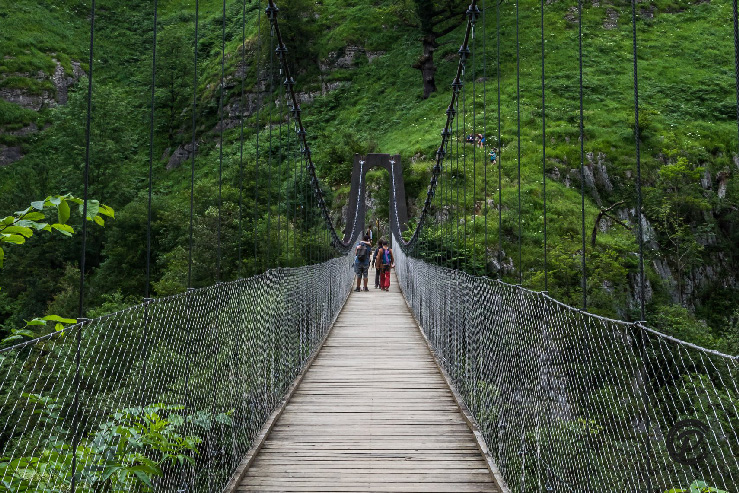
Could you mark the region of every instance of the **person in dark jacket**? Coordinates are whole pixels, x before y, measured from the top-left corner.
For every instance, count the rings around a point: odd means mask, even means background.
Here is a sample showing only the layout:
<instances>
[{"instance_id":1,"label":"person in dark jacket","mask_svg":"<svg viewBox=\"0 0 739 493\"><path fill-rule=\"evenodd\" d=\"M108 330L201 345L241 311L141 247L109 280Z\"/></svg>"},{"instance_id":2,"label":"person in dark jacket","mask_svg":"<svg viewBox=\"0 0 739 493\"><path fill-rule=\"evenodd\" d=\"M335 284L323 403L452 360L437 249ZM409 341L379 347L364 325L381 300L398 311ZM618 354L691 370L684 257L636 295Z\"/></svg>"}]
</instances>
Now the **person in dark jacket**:
<instances>
[{"instance_id":1,"label":"person in dark jacket","mask_svg":"<svg viewBox=\"0 0 739 493\"><path fill-rule=\"evenodd\" d=\"M372 265L375 269L375 289L378 289L380 286L380 280L381 270L380 265L377 261L377 256L385 241L384 239L380 239L375 250L373 254L372 261Z\"/></svg>"}]
</instances>

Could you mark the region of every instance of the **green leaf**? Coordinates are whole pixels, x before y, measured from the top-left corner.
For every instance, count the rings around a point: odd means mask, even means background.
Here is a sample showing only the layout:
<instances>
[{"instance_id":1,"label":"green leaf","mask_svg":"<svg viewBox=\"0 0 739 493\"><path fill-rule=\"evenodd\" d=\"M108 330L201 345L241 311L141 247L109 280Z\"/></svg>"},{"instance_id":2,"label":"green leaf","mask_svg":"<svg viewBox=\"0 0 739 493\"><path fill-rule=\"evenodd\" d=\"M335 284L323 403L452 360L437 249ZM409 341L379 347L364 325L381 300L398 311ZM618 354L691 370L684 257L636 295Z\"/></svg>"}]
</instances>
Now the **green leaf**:
<instances>
[{"instance_id":1,"label":"green leaf","mask_svg":"<svg viewBox=\"0 0 739 493\"><path fill-rule=\"evenodd\" d=\"M20 235L0 233L0 241L5 242L17 244L21 244L25 243L26 239L26 238Z\"/></svg>"},{"instance_id":2,"label":"green leaf","mask_svg":"<svg viewBox=\"0 0 739 493\"><path fill-rule=\"evenodd\" d=\"M47 197L46 201L47 200L53 205L60 205L65 197L67 196L50 196L52 197Z\"/></svg>"},{"instance_id":3,"label":"green leaf","mask_svg":"<svg viewBox=\"0 0 739 493\"><path fill-rule=\"evenodd\" d=\"M71 226L64 224L60 224L59 223L51 225L51 227L57 230L61 233L67 236L72 236L73 232L74 234L74 230Z\"/></svg>"},{"instance_id":4,"label":"green leaf","mask_svg":"<svg viewBox=\"0 0 739 493\"><path fill-rule=\"evenodd\" d=\"M70 324L76 323L77 321L76 319L66 318L61 317L57 315L48 315L42 318L43 320L48 321L52 321Z\"/></svg>"},{"instance_id":5,"label":"green leaf","mask_svg":"<svg viewBox=\"0 0 739 493\"><path fill-rule=\"evenodd\" d=\"M36 209L41 210L45 209L44 208L45 201L41 200L43 201L35 201L31 203L31 206Z\"/></svg>"},{"instance_id":6,"label":"green leaf","mask_svg":"<svg viewBox=\"0 0 739 493\"><path fill-rule=\"evenodd\" d=\"M50 231L51 229L48 223L34 223L33 226L36 230L40 231L42 230L46 230Z\"/></svg>"},{"instance_id":7,"label":"green leaf","mask_svg":"<svg viewBox=\"0 0 739 493\"><path fill-rule=\"evenodd\" d=\"M0 250L0 268L4 267L3 266L4 260L4 251L1 247Z\"/></svg>"},{"instance_id":8,"label":"green leaf","mask_svg":"<svg viewBox=\"0 0 739 493\"><path fill-rule=\"evenodd\" d=\"M16 226L9 226L3 229L3 233L8 234L16 234L21 235L27 238L32 237L33 233L32 229L24 226L14 225Z\"/></svg>"},{"instance_id":9,"label":"green leaf","mask_svg":"<svg viewBox=\"0 0 739 493\"><path fill-rule=\"evenodd\" d=\"M46 325L46 321L40 318L35 318L29 321L25 321L27 326Z\"/></svg>"},{"instance_id":10,"label":"green leaf","mask_svg":"<svg viewBox=\"0 0 739 493\"><path fill-rule=\"evenodd\" d=\"M93 218L93 219L95 223L102 227L104 227L105 223L104 219L100 216L98 215Z\"/></svg>"},{"instance_id":11,"label":"green leaf","mask_svg":"<svg viewBox=\"0 0 739 493\"><path fill-rule=\"evenodd\" d=\"M69 220L70 214L70 209L68 204L66 201L62 200L58 207L58 219L59 223L64 224Z\"/></svg>"},{"instance_id":12,"label":"green leaf","mask_svg":"<svg viewBox=\"0 0 739 493\"><path fill-rule=\"evenodd\" d=\"M100 204L99 209L99 214L105 215L109 217L114 218L114 210L111 208L105 205Z\"/></svg>"},{"instance_id":13,"label":"green leaf","mask_svg":"<svg viewBox=\"0 0 739 493\"><path fill-rule=\"evenodd\" d=\"M144 472L140 470L134 470L133 472L139 480L148 486L148 487L153 488L153 486L148 475Z\"/></svg>"},{"instance_id":14,"label":"green leaf","mask_svg":"<svg viewBox=\"0 0 739 493\"><path fill-rule=\"evenodd\" d=\"M41 212L31 212L26 214L22 215L23 219L26 220L35 221L42 220L45 218L45 214Z\"/></svg>"},{"instance_id":15,"label":"green leaf","mask_svg":"<svg viewBox=\"0 0 739 493\"><path fill-rule=\"evenodd\" d=\"M92 220L96 215L97 217L100 206L99 201L95 200L87 200L87 216L88 220ZM84 205L82 204L79 206L80 214L84 214Z\"/></svg>"},{"instance_id":16,"label":"green leaf","mask_svg":"<svg viewBox=\"0 0 739 493\"><path fill-rule=\"evenodd\" d=\"M15 329L11 331L14 336L20 336L25 338L32 339L36 337L35 333L29 330L21 329Z\"/></svg>"}]
</instances>

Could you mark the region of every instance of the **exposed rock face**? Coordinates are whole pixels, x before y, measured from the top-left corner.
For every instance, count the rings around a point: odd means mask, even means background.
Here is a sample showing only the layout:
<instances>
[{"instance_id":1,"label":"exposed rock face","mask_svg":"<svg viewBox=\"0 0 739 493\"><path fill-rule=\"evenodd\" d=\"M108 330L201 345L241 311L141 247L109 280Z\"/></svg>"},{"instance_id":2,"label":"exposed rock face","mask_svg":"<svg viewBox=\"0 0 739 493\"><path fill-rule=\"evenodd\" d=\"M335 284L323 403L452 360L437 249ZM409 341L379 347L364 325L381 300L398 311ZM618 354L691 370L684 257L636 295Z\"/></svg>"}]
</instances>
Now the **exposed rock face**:
<instances>
[{"instance_id":1,"label":"exposed rock face","mask_svg":"<svg viewBox=\"0 0 739 493\"><path fill-rule=\"evenodd\" d=\"M505 251L501 250L499 253L497 249L492 248L488 248L487 255L488 261L486 265L487 272L490 274L505 275L509 275L516 272L515 266L512 258L506 255Z\"/></svg>"},{"instance_id":2,"label":"exposed rock face","mask_svg":"<svg viewBox=\"0 0 739 493\"><path fill-rule=\"evenodd\" d=\"M603 23L603 28L607 30L611 30L618 27L618 12L613 9L609 8L606 13L606 17Z\"/></svg>"},{"instance_id":3,"label":"exposed rock face","mask_svg":"<svg viewBox=\"0 0 739 493\"><path fill-rule=\"evenodd\" d=\"M725 198L729 179L730 175L728 168L718 173L716 178L718 183L717 189L717 193L718 197L722 199Z\"/></svg>"},{"instance_id":4,"label":"exposed rock face","mask_svg":"<svg viewBox=\"0 0 739 493\"><path fill-rule=\"evenodd\" d=\"M50 90L43 91L39 94L30 94L27 89L11 88L4 88L0 89L0 97L8 102L16 104L24 108L39 111L45 107L55 106L58 104L65 104L68 100L68 91L69 87L77 83L84 73L78 62L72 62L73 68L73 74L66 74L64 68L58 61L54 60L56 64L55 72L51 76L41 71L35 74L27 73L19 73L7 74L7 76L21 77L34 79L40 82L51 80L55 88L54 92Z\"/></svg>"},{"instance_id":5,"label":"exposed rock face","mask_svg":"<svg viewBox=\"0 0 739 493\"><path fill-rule=\"evenodd\" d=\"M341 50L330 52L328 55L319 65L322 72L327 72L339 69L349 69L354 68L361 58L359 57L364 57L370 62L380 56L385 55L384 51L369 52L360 46L350 45Z\"/></svg>"},{"instance_id":6,"label":"exposed rock face","mask_svg":"<svg viewBox=\"0 0 739 493\"><path fill-rule=\"evenodd\" d=\"M167 164L167 169L173 169L178 167L192 156L192 152L193 146L190 144L188 144L183 146L179 146L173 153L170 157Z\"/></svg>"},{"instance_id":7,"label":"exposed rock face","mask_svg":"<svg viewBox=\"0 0 739 493\"><path fill-rule=\"evenodd\" d=\"M0 98L6 101L37 112L45 108L66 104L68 100L68 92L70 87L77 83L84 74L79 62L72 62L73 69L71 74L67 74L61 64L55 58L56 67L54 73L49 75L42 71L35 73L19 73L5 74L6 77L10 76L27 78L42 82L50 80L54 86L55 90L45 90L38 93L32 93L22 88L0 88ZM20 160L23 156L21 147L16 146L12 147L0 145L0 166L4 166ZM38 127L32 123L20 129L7 132L0 128L0 133L5 133L18 137L25 137L39 131Z\"/></svg>"},{"instance_id":8,"label":"exposed rock face","mask_svg":"<svg viewBox=\"0 0 739 493\"><path fill-rule=\"evenodd\" d=\"M0 166L5 166L10 164L21 159L23 155L20 147L10 147L0 144Z\"/></svg>"}]
</instances>

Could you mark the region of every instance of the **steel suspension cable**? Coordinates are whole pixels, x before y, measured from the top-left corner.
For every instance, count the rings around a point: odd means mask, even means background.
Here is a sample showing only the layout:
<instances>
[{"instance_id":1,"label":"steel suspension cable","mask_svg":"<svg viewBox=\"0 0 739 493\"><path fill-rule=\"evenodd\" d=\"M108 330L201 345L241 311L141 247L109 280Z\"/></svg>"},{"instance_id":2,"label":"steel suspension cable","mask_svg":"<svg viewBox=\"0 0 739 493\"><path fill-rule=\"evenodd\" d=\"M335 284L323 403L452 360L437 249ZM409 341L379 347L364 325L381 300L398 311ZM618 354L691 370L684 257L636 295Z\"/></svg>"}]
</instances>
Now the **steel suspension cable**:
<instances>
[{"instance_id":1,"label":"steel suspension cable","mask_svg":"<svg viewBox=\"0 0 739 493\"><path fill-rule=\"evenodd\" d=\"M144 292L145 300L150 297L151 270L150 266L151 262L151 231L152 213L153 165L154 143L154 128L155 100L157 49L158 0L154 0L153 36L152 53L152 72L150 100L151 101L150 110L149 158L148 181L147 223L146 258L146 282Z\"/></svg>"},{"instance_id":2,"label":"steel suspension cable","mask_svg":"<svg viewBox=\"0 0 739 493\"><path fill-rule=\"evenodd\" d=\"M545 51L544 0L540 0L541 18L541 61L542 75L541 79L542 87L542 163L543 221L543 236L544 246L543 253L544 275L544 291L548 291L548 275L547 252L547 206L546 183L546 109L545 86Z\"/></svg>"},{"instance_id":3,"label":"steel suspension cable","mask_svg":"<svg viewBox=\"0 0 739 493\"><path fill-rule=\"evenodd\" d=\"M192 287L193 240L194 195L195 168L196 150L196 125L197 97L198 69L197 65L198 59L198 46L199 42L198 38L199 18L199 0L195 0L195 28L194 51L193 100L192 118L191 161L191 179L190 202L189 235L188 277L187 285L188 289Z\"/></svg>"},{"instance_id":4,"label":"steel suspension cable","mask_svg":"<svg viewBox=\"0 0 739 493\"><path fill-rule=\"evenodd\" d=\"M587 285L585 223L585 185L584 162L584 121L583 88L583 60L582 37L582 22L583 24L582 0L578 0L578 38L579 60L579 124L580 158L581 200L581 230L582 250L581 263L582 275L581 279L583 300L582 302L583 310L587 310Z\"/></svg>"},{"instance_id":5,"label":"steel suspension cable","mask_svg":"<svg viewBox=\"0 0 739 493\"><path fill-rule=\"evenodd\" d=\"M226 0L223 0L222 7L222 37L220 89L219 102L219 125L220 129L219 136L219 144L218 193L218 211L217 234L217 258L216 281L220 283L221 279L222 245L221 246L222 237L222 179L223 157L223 140L224 126L223 117L224 95L225 63L225 35L226 13Z\"/></svg>"},{"instance_id":6,"label":"steel suspension cable","mask_svg":"<svg viewBox=\"0 0 739 493\"><path fill-rule=\"evenodd\" d=\"M474 35L474 28L473 26L472 41L472 108L473 120L472 127L474 135L474 139L472 151L473 153L473 175L472 198L472 212L472 258L474 261L476 242L476 230L475 232L476 216L476 161L477 149L476 145L478 132L477 133L476 120L476 86L475 59L476 51ZM482 144L482 140L480 140L481 146Z\"/></svg>"},{"instance_id":7,"label":"steel suspension cable","mask_svg":"<svg viewBox=\"0 0 739 493\"><path fill-rule=\"evenodd\" d=\"M501 0L496 0L496 27L497 47L496 64L497 86L497 151L496 155L497 159L498 177L498 253L499 273L498 278L502 277L502 179L502 155L501 132L501 87L500 64L500 6Z\"/></svg>"},{"instance_id":8,"label":"steel suspension cable","mask_svg":"<svg viewBox=\"0 0 739 493\"><path fill-rule=\"evenodd\" d=\"M459 210L460 206L459 195L460 182L459 175L459 143L460 139L466 139L465 135L459 135L459 117L456 121L457 144L456 155L456 165L454 185L455 197L455 265L456 269L460 269L460 259L461 255L460 240L460 233L459 222L460 214ZM455 112L459 112L459 100L457 100L456 105Z\"/></svg>"},{"instance_id":9,"label":"steel suspension cable","mask_svg":"<svg viewBox=\"0 0 739 493\"><path fill-rule=\"evenodd\" d=\"M273 190L272 189L272 169L273 147L272 133L274 115L273 111L274 93L274 46L275 30L273 25L270 31L270 49L269 53L270 59L269 86L269 95L270 99L269 103L268 130L268 149L266 199L267 197L267 226L266 230L267 244L267 250L266 254L267 260L267 268L273 267L272 260L272 252L273 248L272 241L271 216L272 211L271 206Z\"/></svg>"},{"instance_id":10,"label":"steel suspension cable","mask_svg":"<svg viewBox=\"0 0 739 493\"><path fill-rule=\"evenodd\" d=\"M240 111L240 129L239 162L239 203L238 254L238 263L237 278L243 278L243 259L242 255L243 233L243 193L244 171L244 162L243 158L244 150L244 116L246 109L244 104L246 69L245 56L246 47L245 45L246 37L245 33L246 29L246 0L243 0L242 7L242 31L241 62L242 72L241 76Z\"/></svg>"},{"instance_id":11,"label":"steel suspension cable","mask_svg":"<svg viewBox=\"0 0 739 493\"><path fill-rule=\"evenodd\" d=\"M277 109L278 123L278 143L277 166L277 177L276 182L279 188L276 198L277 212L277 250L278 254L277 261L277 265L280 266L283 255L281 240L282 215L281 211L282 189L281 185L283 176L282 169L283 160L282 155L283 136L282 135L282 116L283 94L283 84L279 84L277 101L279 105ZM279 70L280 78L282 75L282 69Z\"/></svg>"},{"instance_id":12,"label":"steel suspension cable","mask_svg":"<svg viewBox=\"0 0 739 493\"><path fill-rule=\"evenodd\" d=\"M739 20L737 0L733 0L732 5L734 36L735 64L735 86L737 106L737 126L738 136L739 138ZM738 159L739 157L739 139L738 139L737 145Z\"/></svg>"},{"instance_id":13,"label":"steel suspension cable","mask_svg":"<svg viewBox=\"0 0 739 493\"><path fill-rule=\"evenodd\" d=\"M84 292L86 260L87 225L89 176L90 160L93 81L95 20L96 12L96 1L92 0L90 20L89 67L85 137L85 158L83 176L82 231L80 261L79 295L78 308L78 318L83 319L84 311ZM78 428L80 423L79 408L79 392L75 390L72 409L73 417L73 437L72 450L76 452L79 443L80 435ZM80 369L81 363L80 346L81 348L82 331L85 327L83 320L78 320L84 324L76 331L76 342L74 388L79 389L81 382ZM75 492L77 476L76 472L77 466L77 453L73 453L71 468L72 470L71 491Z\"/></svg>"},{"instance_id":14,"label":"steel suspension cable","mask_svg":"<svg viewBox=\"0 0 739 493\"><path fill-rule=\"evenodd\" d=\"M292 265L297 259L295 248L295 229L293 229L293 253L292 258L293 262L290 262L290 223L291 211L293 214L293 225L295 224L294 211L291 205L286 188L285 205L286 239L286 247L288 266L295 266L298 264ZM287 148L286 167L288 180L290 177L291 171L294 170L293 153L290 140L291 127L290 114L290 106L287 97L287 92L285 92L283 105L285 103L287 120L286 123L287 130L286 132ZM294 173L293 175L293 191L295 189ZM283 83L286 87L289 82L286 80ZM297 195L293 192L293 198Z\"/></svg>"},{"instance_id":15,"label":"steel suspension cable","mask_svg":"<svg viewBox=\"0 0 739 493\"><path fill-rule=\"evenodd\" d=\"M632 0L632 32L634 95L635 135L636 164L637 178L636 182L637 204L636 218L638 226L639 262L639 290L640 310L641 320L645 320L645 288L644 284L645 280L644 274L643 247L642 204L641 177L640 146L640 129L639 125L638 76L637 45L636 12L636 0Z\"/></svg>"},{"instance_id":16,"label":"steel suspension cable","mask_svg":"<svg viewBox=\"0 0 739 493\"><path fill-rule=\"evenodd\" d=\"M255 64L257 97L256 118L256 141L255 145L256 149L255 164L254 206L253 223L253 236L252 240L254 245L254 267L256 272L259 272L264 263L258 254L258 220L259 216L258 211L260 165L260 140L261 128L260 121L262 101L261 95L260 74L259 64L261 61L262 52L261 5L261 0L257 0L258 9L257 26L257 63Z\"/></svg>"},{"instance_id":17,"label":"steel suspension cable","mask_svg":"<svg viewBox=\"0 0 739 493\"><path fill-rule=\"evenodd\" d=\"M486 129L487 125L486 107L487 105L487 94L486 90L487 84L487 55L486 44L487 34L486 11L486 2L483 0L482 5L483 27L483 59L482 63L483 69L483 136L487 142L488 137ZM483 267L486 274L487 272L488 232L488 164L487 147L483 144L483 156L482 154L484 173L484 246L483 255L484 263Z\"/></svg>"},{"instance_id":18,"label":"steel suspension cable","mask_svg":"<svg viewBox=\"0 0 739 493\"><path fill-rule=\"evenodd\" d=\"M462 89L462 107L463 133L464 141L462 157L462 164L463 168L462 173L463 177L462 182L463 196L461 213L462 215L463 226L462 231L462 246L460 258L460 263L463 254L466 261L467 255L467 158L467 136L472 134L467 134L467 124L466 85L464 85ZM474 153L474 137L472 137L472 143Z\"/></svg>"},{"instance_id":19,"label":"steel suspension cable","mask_svg":"<svg viewBox=\"0 0 739 493\"><path fill-rule=\"evenodd\" d=\"M637 203L636 217L638 228L639 260L639 293L641 321L645 321L645 283L643 253L642 199L641 180L640 141L638 86L637 30L636 19L636 0L631 0L632 14L632 44L634 89L635 143L637 176L636 181ZM647 491L652 490L651 479L651 444L649 435L650 429L650 418L648 413L649 405L646 389L642 388L641 395L645 410L645 420L647 432L646 443L648 462L648 470L646 475ZM647 359L646 350L647 344L644 331L641 331L639 342L643 360Z\"/></svg>"},{"instance_id":20,"label":"steel suspension cable","mask_svg":"<svg viewBox=\"0 0 739 493\"><path fill-rule=\"evenodd\" d=\"M520 112L520 55L519 32L519 1L516 1L515 7L516 17L516 83L517 99L516 103L517 123L517 168L518 172L517 176L518 204L518 258L519 284L523 285L522 245L522 225L521 188L521 135Z\"/></svg>"}]
</instances>

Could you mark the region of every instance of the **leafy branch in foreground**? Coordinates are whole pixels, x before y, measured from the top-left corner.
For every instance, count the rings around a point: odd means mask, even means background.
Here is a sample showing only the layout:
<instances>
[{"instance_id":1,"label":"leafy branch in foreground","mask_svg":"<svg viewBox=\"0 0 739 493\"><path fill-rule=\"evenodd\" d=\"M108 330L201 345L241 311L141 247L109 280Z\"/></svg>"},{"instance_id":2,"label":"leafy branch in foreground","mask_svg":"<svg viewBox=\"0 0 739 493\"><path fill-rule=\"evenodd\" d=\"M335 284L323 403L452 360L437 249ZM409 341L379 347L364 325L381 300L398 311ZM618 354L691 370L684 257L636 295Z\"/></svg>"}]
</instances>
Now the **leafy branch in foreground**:
<instances>
[{"instance_id":1,"label":"leafy branch in foreground","mask_svg":"<svg viewBox=\"0 0 739 493\"><path fill-rule=\"evenodd\" d=\"M679 489L681 488L667 490L666 493L727 493L729 492L712 487L708 486L704 481L697 480L690 485L688 489Z\"/></svg>"},{"instance_id":2,"label":"leafy branch in foreground","mask_svg":"<svg viewBox=\"0 0 739 493\"><path fill-rule=\"evenodd\" d=\"M85 213L85 201L70 194L49 196L42 200L32 202L26 209L18 211L0 220L0 269L4 264L5 252L2 244L14 245L22 245L37 232L46 231L50 233L57 231L65 236L72 236L76 230L68 223L71 216L72 208L69 204L76 204L81 215ZM44 326L49 322L53 322L56 331L64 330L65 325L77 323L76 319L66 318L56 315L48 315L27 321L24 328L11 330L11 336L2 340L2 344L13 344L32 339L38 336L30 327L35 326ZM87 200L86 219L104 227L105 223L104 217L115 218L114 210L96 200ZM51 219L56 211L56 222Z\"/></svg>"},{"instance_id":3,"label":"leafy branch in foreground","mask_svg":"<svg viewBox=\"0 0 739 493\"><path fill-rule=\"evenodd\" d=\"M30 206L0 220L0 268L2 268L4 259L4 251L1 243L16 244L22 244L34 235L34 232L43 231L53 232L55 230L66 236L71 236L76 231L68 224L71 214L70 203L77 204L81 215L84 213L84 200L75 197L70 194L65 195L49 196L42 200L32 202ZM87 200L87 220L92 221L101 226L105 224L104 216L114 218L114 212L112 208L101 204L96 200ZM55 208L57 212L57 222L52 222L47 221L47 213Z\"/></svg>"},{"instance_id":4,"label":"leafy branch in foreground","mask_svg":"<svg viewBox=\"0 0 739 493\"><path fill-rule=\"evenodd\" d=\"M55 400L36 394L24 394L25 398L40 404L39 419L53 423L53 431L39 455L0 460L0 492L68 491L71 480L71 462L75 455L80 466L77 478L77 490L85 493L101 492L153 491L156 480L170 474L176 474L177 468L187 464L194 465L199 446L212 428L233 426L230 412L213 415L203 412L192 415L180 414L185 408L181 405L152 404L148 406L122 409L114 412L107 421L85 436L74 450L69 444L72 432L59 427L58 405Z\"/></svg>"}]
</instances>

